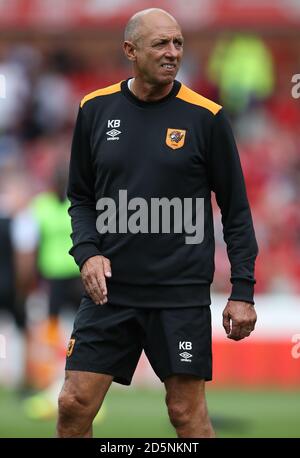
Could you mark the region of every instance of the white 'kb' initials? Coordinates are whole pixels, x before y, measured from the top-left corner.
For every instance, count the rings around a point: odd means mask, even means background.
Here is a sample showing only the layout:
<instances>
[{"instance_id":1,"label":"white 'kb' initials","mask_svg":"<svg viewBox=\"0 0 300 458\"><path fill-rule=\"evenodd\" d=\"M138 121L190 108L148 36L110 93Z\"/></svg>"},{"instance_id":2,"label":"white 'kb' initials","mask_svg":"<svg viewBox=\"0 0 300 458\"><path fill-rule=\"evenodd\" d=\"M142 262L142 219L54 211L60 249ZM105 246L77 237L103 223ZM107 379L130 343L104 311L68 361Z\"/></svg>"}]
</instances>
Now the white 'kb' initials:
<instances>
[{"instance_id":1,"label":"white 'kb' initials","mask_svg":"<svg viewBox=\"0 0 300 458\"><path fill-rule=\"evenodd\" d=\"M120 122L122 122L118 119L114 120L108 120L108 128L116 128L120 127Z\"/></svg>"},{"instance_id":2,"label":"white 'kb' initials","mask_svg":"<svg viewBox=\"0 0 300 458\"><path fill-rule=\"evenodd\" d=\"M185 350L191 350L192 348L192 342L186 341L180 341L179 344L179 349L182 350L182 349Z\"/></svg>"}]
</instances>

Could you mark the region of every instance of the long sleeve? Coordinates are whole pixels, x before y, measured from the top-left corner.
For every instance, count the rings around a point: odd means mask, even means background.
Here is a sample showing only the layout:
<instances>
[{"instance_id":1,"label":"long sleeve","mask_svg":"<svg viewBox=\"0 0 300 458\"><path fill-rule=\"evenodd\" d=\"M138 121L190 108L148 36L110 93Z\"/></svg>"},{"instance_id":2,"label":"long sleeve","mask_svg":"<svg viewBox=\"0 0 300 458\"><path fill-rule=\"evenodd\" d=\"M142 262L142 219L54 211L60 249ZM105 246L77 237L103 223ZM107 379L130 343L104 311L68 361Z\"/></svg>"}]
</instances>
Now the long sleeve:
<instances>
[{"instance_id":1,"label":"long sleeve","mask_svg":"<svg viewBox=\"0 0 300 458\"><path fill-rule=\"evenodd\" d=\"M258 248L255 236L250 209L247 197L244 180L239 157L236 145L229 123L222 108L214 118L209 151L209 168L211 188L215 192L217 202L221 210L224 237L227 247L227 251L231 267L231 276L232 290L229 299L249 302L254 303L253 299L255 279L254 276L254 270L255 260L258 253Z\"/></svg>"},{"instance_id":2,"label":"long sleeve","mask_svg":"<svg viewBox=\"0 0 300 458\"><path fill-rule=\"evenodd\" d=\"M67 194L71 204L69 210L72 223L72 232L71 236L73 243L70 253L74 258L80 269L88 258L100 254L98 247L99 237L96 227L96 207L94 189L94 175L91 160L90 144L87 131L85 124L84 113L80 107L76 123L73 137L70 164L68 190Z\"/></svg>"}]
</instances>

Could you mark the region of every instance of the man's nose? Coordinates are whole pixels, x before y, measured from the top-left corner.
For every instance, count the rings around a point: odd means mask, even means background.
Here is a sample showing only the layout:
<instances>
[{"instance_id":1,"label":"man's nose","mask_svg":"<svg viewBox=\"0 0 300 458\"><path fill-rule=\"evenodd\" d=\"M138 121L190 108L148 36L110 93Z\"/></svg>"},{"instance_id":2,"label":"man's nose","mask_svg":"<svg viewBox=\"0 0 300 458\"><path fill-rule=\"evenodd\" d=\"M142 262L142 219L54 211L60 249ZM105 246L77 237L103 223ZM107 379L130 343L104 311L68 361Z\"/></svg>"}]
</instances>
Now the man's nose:
<instances>
[{"instance_id":1,"label":"man's nose","mask_svg":"<svg viewBox=\"0 0 300 458\"><path fill-rule=\"evenodd\" d=\"M165 53L166 56L172 58L176 58L178 54L179 50L176 47L173 42L169 42L171 43L168 43Z\"/></svg>"}]
</instances>

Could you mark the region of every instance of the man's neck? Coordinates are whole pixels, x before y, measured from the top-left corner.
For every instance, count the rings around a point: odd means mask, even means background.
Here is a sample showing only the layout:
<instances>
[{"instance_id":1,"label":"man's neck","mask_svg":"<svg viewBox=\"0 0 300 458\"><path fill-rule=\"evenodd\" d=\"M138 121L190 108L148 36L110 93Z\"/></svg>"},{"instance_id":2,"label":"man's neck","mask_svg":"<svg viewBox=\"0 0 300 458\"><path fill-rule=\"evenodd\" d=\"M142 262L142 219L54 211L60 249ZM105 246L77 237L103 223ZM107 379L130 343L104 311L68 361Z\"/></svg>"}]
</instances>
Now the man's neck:
<instances>
[{"instance_id":1,"label":"man's neck","mask_svg":"<svg viewBox=\"0 0 300 458\"><path fill-rule=\"evenodd\" d=\"M134 78L131 82L130 88L134 95L139 99L143 101L150 102L157 101L165 97L169 94L172 89L174 83L172 81L170 84L161 86L157 85L153 85L140 80L138 78Z\"/></svg>"}]
</instances>

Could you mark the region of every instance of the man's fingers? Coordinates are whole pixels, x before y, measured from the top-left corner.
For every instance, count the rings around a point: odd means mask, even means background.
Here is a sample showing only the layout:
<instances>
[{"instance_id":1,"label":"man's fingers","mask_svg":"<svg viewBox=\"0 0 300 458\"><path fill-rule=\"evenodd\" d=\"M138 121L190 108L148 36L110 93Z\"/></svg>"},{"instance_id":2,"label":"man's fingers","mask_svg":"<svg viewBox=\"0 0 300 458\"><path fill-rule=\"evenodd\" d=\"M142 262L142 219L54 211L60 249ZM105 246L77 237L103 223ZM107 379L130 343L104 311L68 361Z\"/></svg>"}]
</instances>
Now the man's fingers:
<instances>
[{"instance_id":1,"label":"man's fingers","mask_svg":"<svg viewBox=\"0 0 300 458\"><path fill-rule=\"evenodd\" d=\"M100 272L98 273L97 280L101 289L102 294L105 296L107 295L107 291L106 280L105 276L106 276L110 277L111 275L110 261L107 258L103 257L102 258L102 267Z\"/></svg>"},{"instance_id":2,"label":"man's fingers","mask_svg":"<svg viewBox=\"0 0 300 458\"><path fill-rule=\"evenodd\" d=\"M230 318L228 313L224 313L223 316L223 326L227 335L228 334L230 333Z\"/></svg>"},{"instance_id":3,"label":"man's fingers","mask_svg":"<svg viewBox=\"0 0 300 458\"><path fill-rule=\"evenodd\" d=\"M111 268L111 264L109 259L104 257L103 258L103 265L104 275L109 278L110 277L112 276Z\"/></svg>"},{"instance_id":4,"label":"man's fingers","mask_svg":"<svg viewBox=\"0 0 300 458\"><path fill-rule=\"evenodd\" d=\"M240 331L241 331L240 327L236 322L232 322L232 326L231 331L227 336L229 339L238 340L240 339Z\"/></svg>"},{"instance_id":5,"label":"man's fingers","mask_svg":"<svg viewBox=\"0 0 300 458\"><path fill-rule=\"evenodd\" d=\"M242 327L241 332L241 338L243 338L247 337L251 334L255 327L255 322L251 322L251 323L246 325Z\"/></svg>"},{"instance_id":6,"label":"man's fingers","mask_svg":"<svg viewBox=\"0 0 300 458\"><path fill-rule=\"evenodd\" d=\"M233 323L232 330L231 332L227 337L233 340L240 340L250 335L254 328L255 323L251 324L247 323L248 324Z\"/></svg>"},{"instance_id":7,"label":"man's fingers","mask_svg":"<svg viewBox=\"0 0 300 458\"><path fill-rule=\"evenodd\" d=\"M87 292L93 301L97 304L103 304L107 302L107 293L106 276L109 277L111 276L111 268L109 259L102 256L97 255L88 259L83 266L81 272L84 285Z\"/></svg>"},{"instance_id":8,"label":"man's fingers","mask_svg":"<svg viewBox=\"0 0 300 458\"><path fill-rule=\"evenodd\" d=\"M96 294L94 292L91 288L85 287L86 290L89 296L93 301L94 303L99 304L100 302L99 296Z\"/></svg>"},{"instance_id":9,"label":"man's fingers","mask_svg":"<svg viewBox=\"0 0 300 458\"><path fill-rule=\"evenodd\" d=\"M108 295L107 294L106 280L104 274L102 273L97 275L97 281L101 290L102 295L104 296Z\"/></svg>"},{"instance_id":10,"label":"man's fingers","mask_svg":"<svg viewBox=\"0 0 300 458\"><path fill-rule=\"evenodd\" d=\"M87 272L89 273L85 276L83 278L84 285L89 295L96 304L102 303L103 299L106 294L104 294L102 290L103 288L100 281L98 281L96 273L92 272Z\"/></svg>"},{"instance_id":11,"label":"man's fingers","mask_svg":"<svg viewBox=\"0 0 300 458\"><path fill-rule=\"evenodd\" d=\"M223 325L226 331L228 338L234 340L240 340L244 338L249 336L254 329L257 318L256 312L252 304L247 302L237 301L233 301L229 300L223 312ZM229 328L229 323L231 326L231 331Z\"/></svg>"},{"instance_id":12,"label":"man's fingers","mask_svg":"<svg viewBox=\"0 0 300 458\"><path fill-rule=\"evenodd\" d=\"M103 304L107 302L107 291L106 278L104 277L111 277L111 268L109 259L102 257L102 273L98 274L97 279L97 281L101 290L102 295L102 299L100 303Z\"/></svg>"},{"instance_id":13,"label":"man's fingers","mask_svg":"<svg viewBox=\"0 0 300 458\"><path fill-rule=\"evenodd\" d=\"M101 289L96 277L92 277L87 280L87 287L89 294L94 302L97 304L101 303L103 296Z\"/></svg>"},{"instance_id":14,"label":"man's fingers","mask_svg":"<svg viewBox=\"0 0 300 458\"><path fill-rule=\"evenodd\" d=\"M242 332L238 335L228 335L227 337L230 339L237 341L241 340L247 337L252 333L250 332Z\"/></svg>"},{"instance_id":15,"label":"man's fingers","mask_svg":"<svg viewBox=\"0 0 300 458\"><path fill-rule=\"evenodd\" d=\"M99 275L98 273L98 275L95 279L97 283L97 290L98 294L99 302L101 305L107 302L107 291L105 279L104 275Z\"/></svg>"},{"instance_id":16,"label":"man's fingers","mask_svg":"<svg viewBox=\"0 0 300 458\"><path fill-rule=\"evenodd\" d=\"M90 279L89 285L93 292L96 296L100 303L104 300L103 299L107 294L107 290L106 285L105 278L102 272L101 271L99 272L95 272Z\"/></svg>"}]
</instances>

